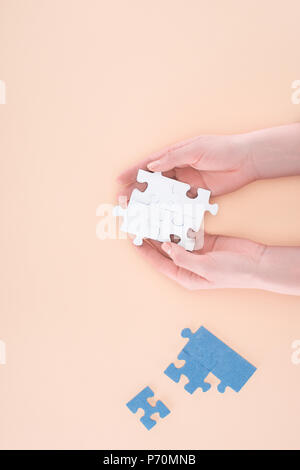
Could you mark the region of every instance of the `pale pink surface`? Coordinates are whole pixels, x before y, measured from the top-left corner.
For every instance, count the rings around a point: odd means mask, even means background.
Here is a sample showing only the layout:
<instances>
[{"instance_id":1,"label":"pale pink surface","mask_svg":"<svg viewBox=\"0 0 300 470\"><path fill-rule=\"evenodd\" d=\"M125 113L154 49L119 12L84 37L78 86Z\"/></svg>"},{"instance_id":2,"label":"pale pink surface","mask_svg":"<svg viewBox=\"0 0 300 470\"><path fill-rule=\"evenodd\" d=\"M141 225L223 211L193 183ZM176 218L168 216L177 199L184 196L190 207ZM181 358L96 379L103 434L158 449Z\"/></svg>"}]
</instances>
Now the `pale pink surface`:
<instances>
[{"instance_id":1,"label":"pale pink surface","mask_svg":"<svg viewBox=\"0 0 300 470\"><path fill-rule=\"evenodd\" d=\"M300 7L298 1L194 1L127 1L1 1L0 25L1 78L7 85L7 105L0 106L1 134L1 257L0 338L7 343L7 365L0 365L0 448L299 448L300 366L291 364L292 341L300 338L300 298L254 290L187 291L158 273L139 256L128 241L99 241L95 236L95 208L102 202L113 202L117 188L113 181L120 171L166 145L200 134L235 133L299 121L300 107L291 103L291 82L300 76L298 56ZM300 245L300 177L256 182L231 194L214 198L220 206L218 217L206 216L207 232L245 238L274 245ZM229 389L223 396L214 391L188 396L181 384L173 384L162 372L184 345L179 332L184 327L196 328L203 324L259 368L248 384L238 395ZM152 387L173 412L148 433L124 405L144 385Z\"/></svg>"}]
</instances>

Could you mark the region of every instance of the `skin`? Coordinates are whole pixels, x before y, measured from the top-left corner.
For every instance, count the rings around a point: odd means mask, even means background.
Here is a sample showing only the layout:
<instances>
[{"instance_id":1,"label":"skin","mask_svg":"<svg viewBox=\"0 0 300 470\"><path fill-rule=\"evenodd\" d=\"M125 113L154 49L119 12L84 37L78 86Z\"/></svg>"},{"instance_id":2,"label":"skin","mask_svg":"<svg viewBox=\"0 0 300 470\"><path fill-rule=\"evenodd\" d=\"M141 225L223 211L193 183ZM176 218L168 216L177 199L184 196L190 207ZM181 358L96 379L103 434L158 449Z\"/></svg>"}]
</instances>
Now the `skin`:
<instances>
[{"instance_id":1,"label":"skin","mask_svg":"<svg viewBox=\"0 0 300 470\"><path fill-rule=\"evenodd\" d=\"M158 152L122 173L117 180L126 187L120 192L129 198L132 191L136 186L136 176L139 168L162 172L167 176L189 184L194 188L200 187L209 189L214 196L228 193L258 179L285 176L300 175L300 123L238 135L226 136L200 136L174 145ZM277 247L264 245L244 239L206 234L204 248L190 253L174 243L166 243L148 242L135 249L163 273L189 290L220 288L249 288L262 289L285 294L300 295L300 247Z\"/></svg>"}]
</instances>

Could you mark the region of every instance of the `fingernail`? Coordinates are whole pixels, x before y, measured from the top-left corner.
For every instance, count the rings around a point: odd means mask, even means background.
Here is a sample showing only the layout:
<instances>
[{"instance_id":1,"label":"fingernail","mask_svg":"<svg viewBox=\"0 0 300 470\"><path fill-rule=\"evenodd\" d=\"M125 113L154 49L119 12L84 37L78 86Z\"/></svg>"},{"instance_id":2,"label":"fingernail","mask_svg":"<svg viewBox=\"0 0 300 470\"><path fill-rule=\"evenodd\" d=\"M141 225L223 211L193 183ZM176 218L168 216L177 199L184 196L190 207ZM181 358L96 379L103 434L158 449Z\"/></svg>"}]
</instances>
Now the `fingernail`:
<instances>
[{"instance_id":1,"label":"fingernail","mask_svg":"<svg viewBox=\"0 0 300 470\"><path fill-rule=\"evenodd\" d=\"M167 243L163 243L162 246L163 251L164 251L168 254L172 253L171 252L171 245Z\"/></svg>"},{"instance_id":2,"label":"fingernail","mask_svg":"<svg viewBox=\"0 0 300 470\"><path fill-rule=\"evenodd\" d=\"M160 163L160 160L158 160L153 162L152 162L147 165L148 169L153 170L154 170L159 167Z\"/></svg>"}]
</instances>

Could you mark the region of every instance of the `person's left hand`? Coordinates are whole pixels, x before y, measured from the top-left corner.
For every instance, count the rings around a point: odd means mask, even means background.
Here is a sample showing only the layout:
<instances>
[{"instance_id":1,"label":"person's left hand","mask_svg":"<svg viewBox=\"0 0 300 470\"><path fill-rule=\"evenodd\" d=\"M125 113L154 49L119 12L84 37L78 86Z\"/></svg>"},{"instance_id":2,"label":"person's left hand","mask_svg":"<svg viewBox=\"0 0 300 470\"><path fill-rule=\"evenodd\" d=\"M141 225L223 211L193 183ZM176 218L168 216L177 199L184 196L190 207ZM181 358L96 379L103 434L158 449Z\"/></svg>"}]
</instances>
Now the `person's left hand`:
<instances>
[{"instance_id":1,"label":"person's left hand","mask_svg":"<svg viewBox=\"0 0 300 470\"><path fill-rule=\"evenodd\" d=\"M188 184L192 187L187 196L197 196L197 188L209 189L214 197L234 191L251 182L257 178L257 173L251 157L251 138L246 134L239 135L201 135L183 142L179 142L157 152L126 170L118 178L119 183L128 186L121 191L129 198L131 191L137 186L136 177L139 169L162 172L166 176Z\"/></svg>"}]
</instances>

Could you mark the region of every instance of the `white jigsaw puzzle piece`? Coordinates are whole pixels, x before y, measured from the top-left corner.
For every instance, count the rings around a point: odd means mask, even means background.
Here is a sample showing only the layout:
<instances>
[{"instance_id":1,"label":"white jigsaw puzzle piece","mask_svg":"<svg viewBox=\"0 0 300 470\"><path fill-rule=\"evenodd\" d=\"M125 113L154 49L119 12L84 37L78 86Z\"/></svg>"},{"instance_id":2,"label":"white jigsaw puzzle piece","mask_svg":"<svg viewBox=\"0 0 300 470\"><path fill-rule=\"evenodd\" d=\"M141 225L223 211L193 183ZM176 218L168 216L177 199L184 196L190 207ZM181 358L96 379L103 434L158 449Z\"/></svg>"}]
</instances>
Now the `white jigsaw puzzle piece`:
<instances>
[{"instance_id":1,"label":"white jigsaw puzzle piece","mask_svg":"<svg viewBox=\"0 0 300 470\"><path fill-rule=\"evenodd\" d=\"M195 233L202 229L202 240L204 232L204 214L206 210L214 215L218 212L218 204L209 204L210 191L202 188L198 188L197 197L193 199L188 197L187 192L191 189L188 184L164 176L159 172L153 173L139 169L137 177L137 181L141 183L147 182L147 189L143 192L134 188L127 209L118 206L114 208L114 215L123 217L123 223L120 230L135 235L134 243L141 246L144 238L149 238L163 242L170 241L170 235L175 235L181 238L178 244L182 246L186 249L192 251L195 245L195 239L188 237L188 232L191 228Z\"/></svg>"},{"instance_id":2,"label":"white jigsaw puzzle piece","mask_svg":"<svg viewBox=\"0 0 300 470\"><path fill-rule=\"evenodd\" d=\"M127 208L123 208L119 206L114 207L113 211L113 215L123 217L123 222L120 228L123 231L135 235L134 244L138 246L142 244L144 238L157 239L159 232L159 214L157 205L151 205L149 206L141 203L130 201Z\"/></svg>"}]
</instances>

